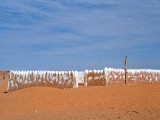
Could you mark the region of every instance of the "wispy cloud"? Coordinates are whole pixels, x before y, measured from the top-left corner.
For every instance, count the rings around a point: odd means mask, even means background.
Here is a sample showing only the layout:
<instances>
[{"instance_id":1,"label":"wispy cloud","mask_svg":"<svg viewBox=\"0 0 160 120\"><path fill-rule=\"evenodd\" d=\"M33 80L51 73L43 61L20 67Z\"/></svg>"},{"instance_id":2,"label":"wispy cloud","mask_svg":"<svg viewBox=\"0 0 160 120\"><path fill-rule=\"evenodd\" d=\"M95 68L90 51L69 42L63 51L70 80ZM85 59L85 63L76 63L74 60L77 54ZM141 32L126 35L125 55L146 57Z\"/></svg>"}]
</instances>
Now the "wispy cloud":
<instances>
[{"instance_id":1,"label":"wispy cloud","mask_svg":"<svg viewBox=\"0 0 160 120\"><path fill-rule=\"evenodd\" d=\"M136 60L136 53L143 45L143 52L142 56L146 56L150 57L154 52L158 54L159 47L154 48L155 45L160 45L159 37L160 38L159 30L160 32L160 4L159 0L152 1L134 0L136 1L118 0L119 1L113 0L75 0L77 1L69 0L26 0L11 0L13 1L7 0L3 1L0 1L0 31L1 45L0 52L2 56L0 58L2 60L6 59L7 62L14 63L8 58L15 56L17 60L22 61L23 57L29 56L33 58L35 55L38 59L41 56L59 56L59 59L65 59L66 56L80 55L80 57L76 56L75 60L80 59L83 57L89 60L91 56L94 56L93 63L96 63L100 60L105 67L110 63L107 55L109 54L112 59L120 60L122 55L129 54L133 54L135 57L131 58ZM18 62L13 62L19 66L15 68L21 68ZM78 64L83 64L84 61L78 61L77 65ZM4 69L8 68L5 63L2 68ZM153 52L148 54L148 49L152 50ZM55 57L49 57L49 62ZM106 59L106 65L105 63L102 59ZM23 66L28 65L26 61ZM58 59L53 62L58 63ZM98 55L101 59L96 58ZM90 57L86 57L89 55ZM34 60L32 59L30 62ZM87 67L91 67L90 65Z\"/></svg>"}]
</instances>

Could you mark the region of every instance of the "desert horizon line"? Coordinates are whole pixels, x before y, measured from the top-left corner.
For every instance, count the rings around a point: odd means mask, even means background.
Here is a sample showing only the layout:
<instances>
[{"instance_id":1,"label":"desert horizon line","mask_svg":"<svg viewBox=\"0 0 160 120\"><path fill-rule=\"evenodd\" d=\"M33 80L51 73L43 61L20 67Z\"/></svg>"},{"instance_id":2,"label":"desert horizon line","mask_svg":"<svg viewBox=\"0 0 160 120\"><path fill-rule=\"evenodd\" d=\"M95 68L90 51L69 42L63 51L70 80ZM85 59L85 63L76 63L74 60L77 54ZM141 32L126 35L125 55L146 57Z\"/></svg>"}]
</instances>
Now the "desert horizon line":
<instances>
[{"instance_id":1,"label":"desert horizon line","mask_svg":"<svg viewBox=\"0 0 160 120\"><path fill-rule=\"evenodd\" d=\"M121 70L125 70L125 68L121 68L111 67L105 67L103 68L105 69L88 69L78 70L74 69L70 70L58 70L52 69L54 70L40 69L31 69L33 70L29 69L18 69L20 70L16 69L4 70L0 70L0 72L4 72L17 71L63 71L61 72L70 71L85 71L86 70L91 71L89 70L94 71L94 70L99 71L106 69L105 68L109 69L114 69ZM158 70L159 72L160 69L156 69L146 68L147 69L141 68L130 68L127 70L151 70L155 71Z\"/></svg>"}]
</instances>

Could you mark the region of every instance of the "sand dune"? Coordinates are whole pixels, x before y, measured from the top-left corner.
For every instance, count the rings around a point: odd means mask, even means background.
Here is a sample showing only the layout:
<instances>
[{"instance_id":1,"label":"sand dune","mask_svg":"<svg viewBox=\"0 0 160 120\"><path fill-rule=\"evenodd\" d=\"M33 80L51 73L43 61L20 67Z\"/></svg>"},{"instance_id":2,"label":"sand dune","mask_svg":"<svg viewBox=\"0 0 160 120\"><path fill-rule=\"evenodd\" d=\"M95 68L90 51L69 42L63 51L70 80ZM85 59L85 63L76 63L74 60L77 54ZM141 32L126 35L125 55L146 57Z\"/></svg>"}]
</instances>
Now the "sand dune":
<instances>
[{"instance_id":1,"label":"sand dune","mask_svg":"<svg viewBox=\"0 0 160 120\"><path fill-rule=\"evenodd\" d=\"M157 84L150 84L128 85L120 85L112 86L104 87L106 86L86 87L80 87L75 89L71 88L67 89L61 89L50 87L35 87L27 88L15 91L8 93L3 93L2 86L0 86L0 120L22 120L20 119L27 120L36 120L34 119L43 120L70 120L68 119L75 120L75 119L82 120L88 119L95 120L117 120L121 119L129 120L133 119L134 120L140 119L151 120L160 120L160 84L156 83Z\"/></svg>"}]
</instances>

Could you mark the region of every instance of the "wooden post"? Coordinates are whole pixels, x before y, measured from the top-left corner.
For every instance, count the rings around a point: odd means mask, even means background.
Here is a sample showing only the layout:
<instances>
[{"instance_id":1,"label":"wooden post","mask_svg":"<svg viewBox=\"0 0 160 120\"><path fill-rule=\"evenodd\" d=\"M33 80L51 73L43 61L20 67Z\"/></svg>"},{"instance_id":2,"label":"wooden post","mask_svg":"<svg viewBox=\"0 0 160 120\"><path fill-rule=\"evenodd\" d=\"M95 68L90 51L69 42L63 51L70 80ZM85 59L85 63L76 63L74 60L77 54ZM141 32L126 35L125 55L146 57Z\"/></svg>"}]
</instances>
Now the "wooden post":
<instances>
[{"instance_id":1,"label":"wooden post","mask_svg":"<svg viewBox=\"0 0 160 120\"><path fill-rule=\"evenodd\" d=\"M128 78L128 59L126 55L125 57L125 83L127 86Z\"/></svg>"}]
</instances>

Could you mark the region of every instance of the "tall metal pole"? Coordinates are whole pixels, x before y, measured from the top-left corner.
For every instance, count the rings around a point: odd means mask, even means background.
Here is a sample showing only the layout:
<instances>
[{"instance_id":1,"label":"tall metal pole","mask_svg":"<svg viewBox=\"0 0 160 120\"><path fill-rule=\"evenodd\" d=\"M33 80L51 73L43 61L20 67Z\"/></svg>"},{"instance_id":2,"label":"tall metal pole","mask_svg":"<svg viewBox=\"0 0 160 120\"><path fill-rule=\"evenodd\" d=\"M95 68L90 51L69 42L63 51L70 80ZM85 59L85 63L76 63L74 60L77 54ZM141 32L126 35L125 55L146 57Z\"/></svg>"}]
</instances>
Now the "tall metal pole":
<instances>
[{"instance_id":1,"label":"tall metal pole","mask_svg":"<svg viewBox=\"0 0 160 120\"><path fill-rule=\"evenodd\" d=\"M127 86L128 78L128 59L126 55L125 57L125 83Z\"/></svg>"}]
</instances>

